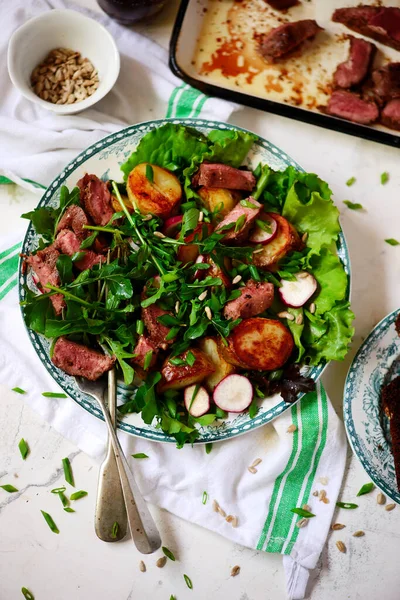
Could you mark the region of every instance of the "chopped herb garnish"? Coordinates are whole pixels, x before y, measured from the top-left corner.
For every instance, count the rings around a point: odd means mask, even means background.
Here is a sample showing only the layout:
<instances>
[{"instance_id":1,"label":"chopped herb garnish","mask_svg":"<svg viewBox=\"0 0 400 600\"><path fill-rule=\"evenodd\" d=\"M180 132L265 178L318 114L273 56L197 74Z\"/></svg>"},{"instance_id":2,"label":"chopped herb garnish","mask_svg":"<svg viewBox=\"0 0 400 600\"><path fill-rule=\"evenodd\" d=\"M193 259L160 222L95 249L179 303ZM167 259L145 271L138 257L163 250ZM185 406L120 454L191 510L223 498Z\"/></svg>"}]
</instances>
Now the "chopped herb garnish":
<instances>
[{"instance_id":1,"label":"chopped herb garnish","mask_svg":"<svg viewBox=\"0 0 400 600\"><path fill-rule=\"evenodd\" d=\"M292 512L304 518L310 518L315 517L315 514L314 514L307 510L300 508L292 508L291 511Z\"/></svg>"},{"instance_id":2,"label":"chopped herb garnish","mask_svg":"<svg viewBox=\"0 0 400 600\"><path fill-rule=\"evenodd\" d=\"M19 387L16 387L12 388L12 390L13 391L20 394L26 394L26 391ZM24 587L23 589L25 589Z\"/></svg>"},{"instance_id":3,"label":"chopped herb garnish","mask_svg":"<svg viewBox=\"0 0 400 600\"><path fill-rule=\"evenodd\" d=\"M162 550L165 556L171 560L174 561L176 560L174 554L166 547L162 547Z\"/></svg>"},{"instance_id":4,"label":"chopped herb garnish","mask_svg":"<svg viewBox=\"0 0 400 600\"><path fill-rule=\"evenodd\" d=\"M153 355L153 351L152 350L148 350L150 351L146 352L143 365L143 368L146 372L150 366L152 359Z\"/></svg>"},{"instance_id":5,"label":"chopped herb garnish","mask_svg":"<svg viewBox=\"0 0 400 600\"><path fill-rule=\"evenodd\" d=\"M54 521L50 515L46 512L42 510L41 511L41 512L45 520L52 532L59 534L59 530L56 525Z\"/></svg>"},{"instance_id":6,"label":"chopped herb garnish","mask_svg":"<svg viewBox=\"0 0 400 600\"><path fill-rule=\"evenodd\" d=\"M169 600L176 600L176 596L172 595L171 595Z\"/></svg>"},{"instance_id":7,"label":"chopped herb garnish","mask_svg":"<svg viewBox=\"0 0 400 600\"><path fill-rule=\"evenodd\" d=\"M350 187L351 186L356 182L356 178L354 177L349 178L346 182L346 185Z\"/></svg>"},{"instance_id":8,"label":"chopped herb garnish","mask_svg":"<svg viewBox=\"0 0 400 600\"><path fill-rule=\"evenodd\" d=\"M144 332L144 322L141 320L137 320L136 325L136 331L138 335L142 335Z\"/></svg>"},{"instance_id":9,"label":"chopped herb garnish","mask_svg":"<svg viewBox=\"0 0 400 600\"><path fill-rule=\"evenodd\" d=\"M190 350L186 355L186 362L189 366L193 366L196 360L195 356Z\"/></svg>"},{"instance_id":10,"label":"chopped herb garnish","mask_svg":"<svg viewBox=\"0 0 400 600\"><path fill-rule=\"evenodd\" d=\"M138 454L133 454L132 457L136 459L142 459L149 458L149 456L147 454L143 453L136 453Z\"/></svg>"},{"instance_id":11,"label":"chopped herb garnish","mask_svg":"<svg viewBox=\"0 0 400 600\"><path fill-rule=\"evenodd\" d=\"M353 503L337 502L336 501L336 506L340 508L347 509L354 509L358 508L358 505Z\"/></svg>"},{"instance_id":12,"label":"chopped herb garnish","mask_svg":"<svg viewBox=\"0 0 400 600\"><path fill-rule=\"evenodd\" d=\"M66 491L66 487L65 486L61 486L63 487L55 488L52 491L51 489L51 493L56 494L64 493Z\"/></svg>"},{"instance_id":13,"label":"chopped herb garnish","mask_svg":"<svg viewBox=\"0 0 400 600\"><path fill-rule=\"evenodd\" d=\"M255 209L257 208L254 203L253 203L245 199L240 201L240 205L241 205L247 208Z\"/></svg>"},{"instance_id":14,"label":"chopped herb garnish","mask_svg":"<svg viewBox=\"0 0 400 600\"><path fill-rule=\"evenodd\" d=\"M371 481L370 483L364 484L361 488L357 494L357 497L370 493L374 488L375 486Z\"/></svg>"},{"instance_id":15,"label":"chopped herb garnish","mask_svg":"<svg viewBox=\"0 0 400 600\"><path fill-rule=\"evenodd\" d=\"M246 215L241 215L237 220L235 224L235 230L234 228L235 233L241 230L244 225L246 221Z\"/></svg>"},{"instance_id":16,"label":"chopped herb garnish","mask_svg":"<svg viewBox=\"0 0 400 600\"><path fill-rule=\"evenodd\" d=\"M62 461L64 471L64 475L65 479L70 485L74 487L75 485L73 476L70 462L68 457L64 458Z\"/></svg>"},{"instance_id":17,"label":"chopped herb garnish","mask_svg":"<svg viewBox=\"0 0 400 600\"><path fill-rule=\"evenodd\" d=\"M21 591L23 595L26 600L35 600L33 595L27 588L23 587L22 586Z\"/></svg>"},{"instance_id":18,"label":"chopped herb garnish","mask_svg":"<svg viewBox=\"0 0 400 600\"><path fill-rule=\"evenodd\" d=\"M211 443L207 443L206 442L205 447L206 454L210 454L210 453L212 450L213 444Z\"/></svg>"},{"instance_id":19,"label":"chopped herb garnish","mask_svg":"<svg viewBox=\"0 0 400 600\"><path fill-rule=\"evenodd\" d=\"M208 498L208 494L205 490L203 493L202 499L202 503L204 506L207 502Z\"/></svg>"},{"instance_id":20,"label":"chopped herb garnish","mask_svg":"<svg viewBox=\"0 0 400 600\"><path fill-rule=\"evenodd\" d=\"M387 238L389 239L385 239L385 242L390 245L393 246L395 246L400 245L400 242L393 238Z\"/></svg>"},{"instance_id":21,"label":"chopped herb garnish","mask_svg":"<svg viewBox=\"0 0 400 600\"><path fill-rule=\"evenodd\" d=\"M116 539L119 531L119 526L118 522L114 522L111 533L111 538Z\"/></svg>"},{"instance_id":22,"label":"chopped herb garnish","mask_svg":"<svg viewBox=\"0 0 400 600\"><path fill-rule=\"evenodd\" d=\"M349 209L354 210L359 210L363 209L363 206L359 203L354 203L348 200L344 200L343 202Z\"/></svg>"},{"instance_id":23,"label":"chopped herb garnish","mask_svg":"<svg viewBox=\"0 0 400 600\"><path fill-rule=\"evenodd\" d=\"M22 438L19 443L18 445L21 455L24 461L26 459L29 453L29 447L26 441Z\"/></svg>"},{"instance_id":24,"label":"chopped herb garnish","mask_svg":"<svg viewBox=\"0 0 400 600\"><path fill-rule=\"evenodd\" d=\"M272 227L270 223L266 221L264 221L260 219L256 219L256 224L259 228L268 233L272 233Z\"/></svg>"},{"instance_id":25,"label":"chopped herb garnish","mask_svg":"<svg viewBox=\"0 0 400 600\"><path fill-rule=\"evenodd\" d=\"M146 164L146 169L145 171L146 177L150 183L153 183L154 181L154 172L153 168L150 164Z\"/></svg>"},{"instance_id":26,"label":"chopped herb garnish","mask_svg":"<svg viewBox=\"0 0 400 600\"><path fill-rule=\"evenodd\" d=\"M193 585L191 580L185 573L183 576L188 588L191 589L193 589Z\"/></svg>"},{"instance_id":27,"label":"chopped herb garnish","mask_svg":"<svg viewBox=\"0 0 400 600\"><path fill-rule=\"evenodd\" d=\"M0 485L0 487L9 493L14 493L20 491L12 485L8 484L3 484L5 485Z\"/></svg>"},{"instance_id":28,"label":"chopped herb garnish","mask_svg":"<svg viewBox=\"0 0 400 600\"><path fill-rule=\"evenodd\" d=\"M387 183L389 179L389 173L387 172L383 172L380 177L381 184L383 185Z\"/></svg>"},{"instance_id":29,"label":"chopped herb garnish","mask_svg":"<svg viewBox=\"0 0 400 600\"><path fill-rule=\"evenodd\" d=\"M65 506L64 511L69 513L73 513L76 511L70 507L66 507Z\"/></svg>"},{"instance_id":30,"label":"chopped herb garnish","mask_svg":"<svg viewBox=\"0 0 400 600\"><path fill-rule=\"evenodd\" d=\"M67 395L63 393L44 392L43 391L42 396L52 398L67 398Z\"/></svg>"},{"instance_id":31,"label":"chopped herb garnish","mask_svg":"<svg viewBox=\"0 0 400 600\"><path fill-rule=\"evenodd\" d=\"M81 490L74 493L70 496L70 500L75 501L84 497L88 495L88 492Z\"/></svg>"}]
</instances>

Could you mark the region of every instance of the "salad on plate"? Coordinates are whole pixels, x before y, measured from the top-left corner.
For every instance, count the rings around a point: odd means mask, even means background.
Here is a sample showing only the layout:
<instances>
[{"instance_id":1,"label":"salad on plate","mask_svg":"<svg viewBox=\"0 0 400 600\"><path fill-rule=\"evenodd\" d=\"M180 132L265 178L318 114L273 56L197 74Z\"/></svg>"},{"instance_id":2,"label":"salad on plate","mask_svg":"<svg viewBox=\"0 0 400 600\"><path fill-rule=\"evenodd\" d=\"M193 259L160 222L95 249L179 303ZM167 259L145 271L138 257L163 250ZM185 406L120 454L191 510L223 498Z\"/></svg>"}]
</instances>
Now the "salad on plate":
<instances>
[{"instance_id":1,"label":"salad on plate","mask_svg":"<svg viewBox=\"0 0 400 600\"><path fill-rule=\"evenodd\" d=\"M146 424L154 422L166 433L175 437L179 446L197 439L198 427L220 422L231 412L249 411L250 418L256 416L260 400L279 391L286 402L294 402L300 393L314 389L315 380L307 376L307 367L344 358L353 334L353 316L347 300L348 278L334 245L340 232L339 213L332 200L330 187L315 174L302 172L291 166L280 172L260 163L254 170L244 165L256 136L240 130L211 130L207 136L191 127L168 123L145 134L134 152L121 166L123 181L103 180L87 172L71 190L61 187L59 207L42 206L22 216L31 220L40 240L36 252L24 257L24 268L31 269L36 290L27 288L22 308L27 327L52 340L50 355L54 365L70 375L96 380L115 366L126 386L133 386L129 400L119 407L121 414L139 413Z\"/></svg>"}]
</instances>

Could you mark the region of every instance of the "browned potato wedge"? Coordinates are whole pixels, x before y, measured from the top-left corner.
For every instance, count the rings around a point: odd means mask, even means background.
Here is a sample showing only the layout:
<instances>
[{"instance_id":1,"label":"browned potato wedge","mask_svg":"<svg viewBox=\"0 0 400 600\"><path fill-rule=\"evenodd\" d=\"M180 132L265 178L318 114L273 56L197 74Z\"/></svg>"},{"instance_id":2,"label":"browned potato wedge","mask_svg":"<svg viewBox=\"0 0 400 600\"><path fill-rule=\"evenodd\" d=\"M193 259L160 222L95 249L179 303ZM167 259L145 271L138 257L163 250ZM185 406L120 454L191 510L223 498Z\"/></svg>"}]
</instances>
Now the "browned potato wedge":
<instances>
[{"instance_id":1,"label":"browned potato wedge","mask_svg":"<svg viewBox=\"0 0 400 600\"><path fill-rule=\"evenodd\" d=\"M123 210L117 198L114 194L111 194L111 200L112 206L115 212L120 212ZM134 207L133 207L131 202L127 196L125 195L121 195L121 197L123 201L129 212L133 212L134 211Z\"/></svg>"},{"instance_id":2,"label":"browned potato wedge","mask_svg":"<svg viewBox=\"0 0 400 600\"><path fill-rule=\"evenodd\" d=\"M176 176L171 173L167 170L155 165L150 165L153 170L153 183L146 176L146 167L149 163L141 163L134 168L129 174L127 182L127 191L129 199L134 207L138 209L142 214L146 214L150 213L158 216L164 219L174 214L179 204L182 195L182 191L180 183Z\"/></svg>"},{"instance_id":3,"label":"browned potato wedge","mask_svg":"<svg viewBox=\"0 0 400 600\"><path fill-rule=\"evenodd\" d=\"M280 321L256 317L254 318L245 319L236 327L235 327L229 337L229 342L232 346L233 351L239 360L249 368L256 370L273 370L278 369L284 365L290 356L293 350L294 344L293 338L290 332Z\"/></svg>"},{"instance_id":4,"label":"browned potato wedge","mask_svg":"<svg viewBox=\"0 0 400 600\"><path fill-rule=\"evenodd\" d=\"M214 188L202 187L197 191L202 200L204 205L209 211L214 212L222 203L222 208L218 214L219 217L224 217L235 207L241 196L237 191L220 188Z\"/></svg>"},{"instance_id":5,"label":"browned potato wedge","mask_svg":"<svg viewBox=\"0 0 400 600\"><path fill-rule=\"evenodd\" d=\"M206 377L203 383L209 391L213 391L217 384L228 375L236 371L235 367L224 359L220 352L217 339L212 337L202 338L199 344L200 349L201 349L211 362L215 369L215 372Z\"/></svg>"},{"instance_id":6,"label":"browned potato wedge","mask_svg":"<svg viewBox=\"0 0 400 600\"><path fill-rule=\"evenodd\" d=\"M264 245L261 251L254 253L252 259L253 264L258 267L263 268L267 270L271 270L275 267L277 262L283 258L286 254L298 248L301 244L300 238L297 232L291 224L286 219L279 215L272 212L271 214L278 224L278 232L271 242Z\"/></svg>"},{"instance_id":7,"label":"browned potato wedge","mask_svg":"<svg viewBox=\"0 0 400 600\"><path fill-rule=\"evenodd\" d=\"M181 389L193 384L202 382L207 377L213 373L215 369L207 355L196 347L190 350L194 355L196 360L192 366L188 364L181 366L171 364L167 358L164 363L161 371L162 377L158 387L159 392L163 392L169 389ZM184 359L187 353L186 352L178 357Z\"/></svg>"},{"instance_id":8,"label":"browned potato wedge","mask_svg":"<svg viewBox=\"0 0 400 600\"><path fill-rule=\"evenodd\" d=\"M218 348L221 355L226 362L232 365L243 369L247 369L248 365L240 361L233 347L232 339L228 338L227 340L228 344L227 346L221 341L223 340L218 340Z\"/></svg>"}]
</instances>

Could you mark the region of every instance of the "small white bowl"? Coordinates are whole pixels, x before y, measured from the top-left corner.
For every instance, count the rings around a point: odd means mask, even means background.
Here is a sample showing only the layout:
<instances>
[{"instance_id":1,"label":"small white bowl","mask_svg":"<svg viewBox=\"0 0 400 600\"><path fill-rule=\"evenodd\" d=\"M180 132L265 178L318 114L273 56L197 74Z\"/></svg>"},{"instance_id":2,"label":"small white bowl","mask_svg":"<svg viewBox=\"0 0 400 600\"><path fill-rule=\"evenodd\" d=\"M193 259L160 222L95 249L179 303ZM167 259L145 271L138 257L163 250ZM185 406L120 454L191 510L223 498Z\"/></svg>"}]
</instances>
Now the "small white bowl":
<instances>
[{"instance_id":1,"label":"small white bowl","mask_svg":"<svg viewBox=\"0 0 400 600\"><path fill-rule=\"evenodd\" d=\"M110 91L118 77L120 66L120 59L118 50L114 40L107 30L96 21L72 10L52 10L30 20L23 25L11 36L8 48L8 69L11 80L23 96L44 108L59 114L70 114L79 112L93 105L101 99ZM83 58L88 58L98 71L99 81L99 87L91 96L79 102L67 105L54 104L38 97L31 88L30 79L33 69L44 60L52 49L65 47L80 52Z\"/></svg>"}]
</instances>

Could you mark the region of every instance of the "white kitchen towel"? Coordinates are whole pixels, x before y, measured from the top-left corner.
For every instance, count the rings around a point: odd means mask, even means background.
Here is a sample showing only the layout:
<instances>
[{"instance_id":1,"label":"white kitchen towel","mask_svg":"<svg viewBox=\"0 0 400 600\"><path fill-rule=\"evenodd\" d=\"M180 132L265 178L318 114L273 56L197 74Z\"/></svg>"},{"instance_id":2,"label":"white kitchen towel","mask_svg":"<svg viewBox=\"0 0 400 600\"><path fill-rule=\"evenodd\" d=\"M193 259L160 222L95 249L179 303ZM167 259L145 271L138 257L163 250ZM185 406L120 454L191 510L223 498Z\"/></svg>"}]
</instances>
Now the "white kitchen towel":
<instances>
[{"instance_id":1,"label":"white kitchen towel","mask_svg":"<svg viewBox=\"0 0 400 600\"><path fill-rule=\"evenodd\" d=\"M169 71L167 51L132 28L124 27L114 22L105 15L86 10L64 0L14 0L1 3L2 34L0 40L0 175L32 189L30 181L23 183L22 178L48 184L81 150L127 125L162 117L200 117L217 121L226 121L238 105L207 96L185 84ZM53 8L59 9L70 8L78 10L101 22L114 37L121 55L121 70L117 81L110 93L93 107L77 115L57 115L40 107L26 99L13 87L7 71L7 44L12 33L27 20Z\"/></svg>"}]
</instances>

